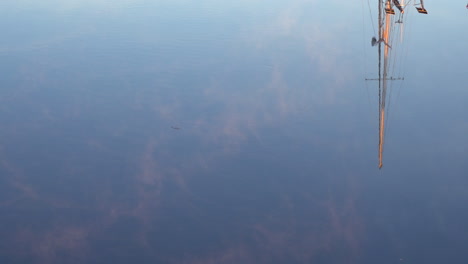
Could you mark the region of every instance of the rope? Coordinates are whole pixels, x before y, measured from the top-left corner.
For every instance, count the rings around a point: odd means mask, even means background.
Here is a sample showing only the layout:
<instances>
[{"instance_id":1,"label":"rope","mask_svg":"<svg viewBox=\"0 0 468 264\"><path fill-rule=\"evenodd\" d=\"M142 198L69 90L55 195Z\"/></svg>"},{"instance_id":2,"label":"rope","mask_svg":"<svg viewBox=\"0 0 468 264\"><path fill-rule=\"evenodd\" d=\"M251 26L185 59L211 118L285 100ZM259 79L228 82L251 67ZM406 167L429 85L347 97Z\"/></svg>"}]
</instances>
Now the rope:
<instances>
[{"instance_id":1,"label":"rope","mask_svg":"<svg viewBox=\"0 0 468 264\"><path fill-rule=\"evenodd\" d=\"M363 43L366 43L366 30L365 15L364 0L361 1L362 13L362 24L363 30L362 39ZM363 66L363 70L364 80L367 76L366 77L367 70L367 51L366 53L367 48L366 45L363 45L363 55L364 61ZM369 117L372 118L372 107L369 90L369 86L367 81L364 81L365 84L369 110ZM373 22L371 10L369 8L369 12L371 16L371 20L373 24ZM374 32L374 37L375 35L375 28L373 28ZM367 0L367 1L369 5L369 0Z\"/></svg>"},{"instance_id":2,"label":"rope","mask_svg":"<svg viewBox=\"0 0 468 264\"><path fill-rule=\"evenodd\" d=\"M367 0L368 8L370 17L371 17L372 26L373 30L374 36L376 35L375 25L374 24L374 20L372 14L369 0ZM380 22L380 19L379 20Z\"/></svg>"}]
</instances>

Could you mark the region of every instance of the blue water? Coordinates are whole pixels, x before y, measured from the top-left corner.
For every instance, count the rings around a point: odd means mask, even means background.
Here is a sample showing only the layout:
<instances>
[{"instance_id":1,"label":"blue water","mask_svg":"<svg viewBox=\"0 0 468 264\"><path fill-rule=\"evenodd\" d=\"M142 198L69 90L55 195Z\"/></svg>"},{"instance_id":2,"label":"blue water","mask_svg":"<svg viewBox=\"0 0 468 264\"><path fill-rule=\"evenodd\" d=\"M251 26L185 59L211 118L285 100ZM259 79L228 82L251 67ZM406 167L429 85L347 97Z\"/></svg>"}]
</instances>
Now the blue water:
<instances>
[{"instance_id":1,"label":"blue water","mask_svg":"<svg viewBox=\"0 0 468 264\"><path fill-rule=\"evenodd\" d=\"M177 1L71 1L5 1L0 12L0 141L0 263L288 263L466 263L468 186L466 156L468 129L466 75L466 44L466 8L452 4L426 2L427 17L413 13L409 24L403 86L395 86L387 125L383 169L377 169L378 101L376 84L363 81L376 72L376 50L369 45L373 34L366 1L345 4L340 1Z\"/></svg>"}]
</instances>

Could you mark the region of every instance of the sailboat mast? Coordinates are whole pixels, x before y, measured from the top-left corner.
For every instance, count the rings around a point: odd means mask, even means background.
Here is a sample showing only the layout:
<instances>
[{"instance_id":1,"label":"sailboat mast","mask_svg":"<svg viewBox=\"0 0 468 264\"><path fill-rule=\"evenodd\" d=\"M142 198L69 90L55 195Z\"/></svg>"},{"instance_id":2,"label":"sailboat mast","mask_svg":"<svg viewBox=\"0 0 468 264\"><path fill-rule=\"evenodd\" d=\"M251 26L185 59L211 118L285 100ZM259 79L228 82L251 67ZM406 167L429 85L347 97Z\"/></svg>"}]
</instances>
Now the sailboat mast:
<instances>
[{"instance_id":1,"label":"sailboat mast","mask_svg":"<svg viewBox=\"0 0 468 264\"><path fill-rule=\"evenodd\" d=\"M389 46L389 38L391 18L391 14L387 11L383 19L382 12L382 6L383 4L381 0L379 0L379 16L381 19L379 22L379 32L380 36L379 51L379 168L383 167L383 147L384 143L385 121L385 106L387 87L387 82L388 78L387 76L388 68ZM391 4L390 0L386 0L386 9L391 9ZM383 45L383 69L381 69L381 61L382 53L381 51Z\"/></svg>"},{"instance_id":2,"label":"sailboat mast","mask_svg":"<svg viewBox=\"0 0 468 264\"><path fill-rule=\"evenodd\" d=\"M393 56L392 47L390 44L398 46L399 43L392 43L393 38L392 38L391 34L398 34L393 32L394 27L393 23L401 23L400 24L400 38L403 39L403 16L406 8L405 4L412 2L408 0L382 0L378 0L378 40L373 36L371 44L373 46L378 45L378 79L365 79L368 80L378 80L379 98L379 145L378 149L379 169L383 167L383 153L385 133L386 104L387 92L387 88L391 89L391 86L388 85L388 81L404 80L404 77L396 77L390 76L395 64L394 58L389 57ZM423 7L423 0L420 0L421 7L416 7L417 11L423 14L427 14L427 10ZM399 14L399 19L395 22L394 19L395 12L394 7L398 8Z\"/></svg>"},{"instance_id":3,"label":"sailboat mast","mask_svg":"<svg viewBox=\"0 0 468 264\"><path fill-rule=\"evenodd\" d=\"M382 153L380 148L381 144L380 128L381 118L381 87L382 81L381 83L382 78L381 73L381 52L382 42L380 41L382 36L382 0L378 0L378 78L379 98L379 168L383 167L382 166Z\"/></svg>"}]
</instances>

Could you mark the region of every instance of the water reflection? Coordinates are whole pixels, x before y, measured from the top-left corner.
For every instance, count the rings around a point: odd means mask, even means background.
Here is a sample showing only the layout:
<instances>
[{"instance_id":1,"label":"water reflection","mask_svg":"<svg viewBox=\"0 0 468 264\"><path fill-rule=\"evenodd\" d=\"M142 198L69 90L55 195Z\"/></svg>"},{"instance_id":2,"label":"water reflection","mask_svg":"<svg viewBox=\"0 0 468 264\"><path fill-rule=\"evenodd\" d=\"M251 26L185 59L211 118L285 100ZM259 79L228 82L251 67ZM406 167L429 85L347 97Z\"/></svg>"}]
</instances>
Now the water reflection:
<instances>
[{"instance_id":1,"label":"water reflection","mask_svg":"<svg viewBox=\"0 0 468 264\"><path fill-rule=\"evenodd\" d=\"M376 123L360 77L359 32L351 4L299 0L290 2L238 1L232 3L176 1L70 1L42 3L26 1L6 4L12 12L2 11L1 29L7 36L0 41L2 71L0 105L1 218L0 261L6 263L394 263L401 259L431 263L451 255L454 263L465 254L460 248L466 240L459 230L467 216L461 211L466 200L462 147L457 160L444 146L457 144L440 137L432 150L426 144L427 156L423 156L416 146L433 138L435 133L419 134L423 139L413 141L402 135L417 115L429 108L429 103L414 109L405 100L400 103L402 124L394 123L387 145L388 170L382 175L375 171ZM423 254L421 250L430 246L451 248ZM457 124L466 123L466 118L458 111ZM453 132L457 139L464 138L462 132ZM430 159L433 165L422 166Z\"/></svg>"}]
</instances>

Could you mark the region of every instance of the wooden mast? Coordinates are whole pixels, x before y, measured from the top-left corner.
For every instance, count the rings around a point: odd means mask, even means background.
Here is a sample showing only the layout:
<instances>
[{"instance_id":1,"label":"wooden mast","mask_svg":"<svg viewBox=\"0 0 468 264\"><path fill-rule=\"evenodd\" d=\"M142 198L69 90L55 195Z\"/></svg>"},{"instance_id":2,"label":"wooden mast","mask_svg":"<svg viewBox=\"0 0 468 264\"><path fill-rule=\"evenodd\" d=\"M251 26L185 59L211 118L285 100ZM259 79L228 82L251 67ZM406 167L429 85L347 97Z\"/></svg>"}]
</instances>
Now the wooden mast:
<instances>
[{"instance_id":1,"label":"wooden mast","mask_svg":"<svg viewBox=\"0 0 468 264\"><path fill-rule=\"evenodd\" d=\"M383 164L383 149L384 143L385 121L385 106L386 100L387 84L388 62L390 47L388 43L390 43L390 35L391 13L386 11L384 19L379 21L379 31L380 35L379 52L379 168L382 168ZM379 17L383 18L382 17L382 4L381 0L379 0ZM387 0L386 3L385 9L388 10L392 9L390 0ZM383 48L383 69L381 66L382 46Z\"/></svg>"},{"instance_id":2,"label":"wooden mast","mask_svg":"<svg viewBox=\"0 0 468 264\"><path fill-rule=\"evenodd\" d=\"M383 167L383 154L385 134L386 102L388 83L388 81L401 80L405 79L401 77L396 78L392 76L388 76L393 67L394 61L389 58L392 52L392 48L389 43L392 43L392 39L391 35L393 31L392 26L393 22L392 15L395 15L394 7L398 8L400 15L400 19L395 23L400 23L400 33L402 38L403 28L402 26L403 20L402 16L405 10L405 1L393 0L378 0L378 39L373 38L372 45L378 45L378 79L365 79L368 80L378 80L379 96L379 145L378 149L379 169ZM427 14L427 10L424 7L423 0L420 0L421 7L416 7L419 13Z\"/></svg>"}]
</instances>

